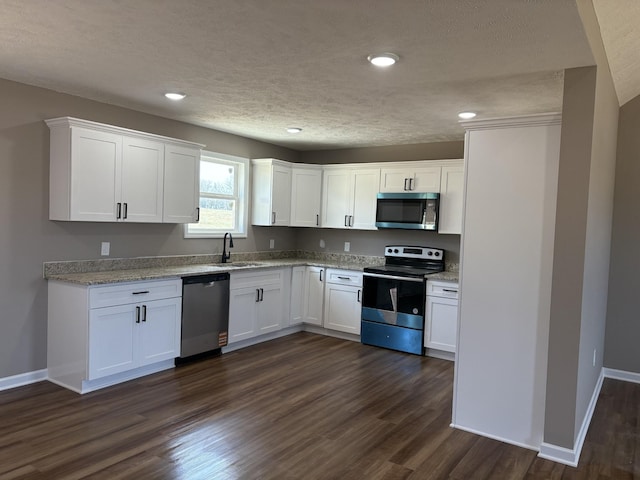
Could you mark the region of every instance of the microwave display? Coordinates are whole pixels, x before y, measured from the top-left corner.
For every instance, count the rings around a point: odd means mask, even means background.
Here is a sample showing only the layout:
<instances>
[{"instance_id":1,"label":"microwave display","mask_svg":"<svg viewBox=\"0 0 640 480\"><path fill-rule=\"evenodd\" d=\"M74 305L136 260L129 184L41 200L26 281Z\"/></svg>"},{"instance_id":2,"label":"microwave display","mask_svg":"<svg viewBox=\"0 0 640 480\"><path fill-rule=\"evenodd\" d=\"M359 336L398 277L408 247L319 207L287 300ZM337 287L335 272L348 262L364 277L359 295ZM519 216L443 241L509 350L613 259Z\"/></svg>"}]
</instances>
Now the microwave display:
<instances>
[{"instance_id":1,"label":"microwave display","mask_svg":"<svg viewBox=\"0 0 640 480\"><path fill-rule=\"evenodd\" d=\"M379 228L388 228L411 229L433 230L437 229L439 194L435 193L381 193L377 195L376 226Z\"/></svg>"}]
</instances>

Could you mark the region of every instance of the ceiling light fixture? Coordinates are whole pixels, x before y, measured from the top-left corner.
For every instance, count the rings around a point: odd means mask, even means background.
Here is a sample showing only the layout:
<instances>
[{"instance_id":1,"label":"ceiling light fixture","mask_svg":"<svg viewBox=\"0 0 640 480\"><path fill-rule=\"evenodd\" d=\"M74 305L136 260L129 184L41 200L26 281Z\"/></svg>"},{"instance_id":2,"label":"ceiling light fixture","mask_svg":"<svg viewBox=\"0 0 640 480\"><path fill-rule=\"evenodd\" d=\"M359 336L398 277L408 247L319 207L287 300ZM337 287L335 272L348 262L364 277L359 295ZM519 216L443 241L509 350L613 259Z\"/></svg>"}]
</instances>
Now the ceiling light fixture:
<instances>
[{"instance_id":1,"label":"ceiling light fixture","mask_svg":"<svg viewBox=\"0 0 640 480\"><path fill-rule=\"evenodd\" d=\"M462 112L458 114L458 117L465 120L474 118L476 115L476 113L472 112Z\"/></svg>"},{"instance_id":2,"label":"ceiling light fixture","mask_svg":"<svg viewBox=\"0 0 640 480\"><path fill-rule=\"evenodd\" d=\"M367 57L368 61L374 65L380 67L387 67L392 65L396 63L399 59L398 55L391 53L383 53L379 54L372 54Z\"/></svg>"},{"instance_id":3,"label":"ceiling light fixture","mask_svg":"<svg viewBox=\"0 0 640 480\"><path fill-rule=\"evenodd\" d=\"M186 95L182 93L172 92L168 92L170 93L165 93L165 97L171 100L176 101L184 99L186 96Z\"/></svg>"},{"instance_id":4,"label":"ceiling light fixture","mask_svg":"<svg viewBox=\"0 0 640 480\"><path fill-rule=\"evenodd\" d=\"M295 134L296 133L300 133L302 130L302 128L296 127L289 127L285 130L289 133Z\"/></svg>"}]
</instances>

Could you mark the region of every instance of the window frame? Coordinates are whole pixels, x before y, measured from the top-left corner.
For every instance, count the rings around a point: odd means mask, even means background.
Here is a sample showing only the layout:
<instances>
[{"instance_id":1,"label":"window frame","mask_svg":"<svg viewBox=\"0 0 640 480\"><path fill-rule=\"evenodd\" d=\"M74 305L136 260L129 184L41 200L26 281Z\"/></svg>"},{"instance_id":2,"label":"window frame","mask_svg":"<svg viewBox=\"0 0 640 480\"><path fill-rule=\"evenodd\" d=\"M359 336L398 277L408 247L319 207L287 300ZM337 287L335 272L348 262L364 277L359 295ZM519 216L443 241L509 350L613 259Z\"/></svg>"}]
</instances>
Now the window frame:
<instances>
[{"instance_id":1,"label":"window frame","mask_svg":"<svg viewBox=\"0 0 640 480\"><path fill-rule=\"evenodd\" d=\"M210 162L214 163L234 166L236 170L234 177L237 190L236 195L215 197L213 198L230 199L236 199L236 227L234 230L214 229L208 229L204 231L190 231L190 226L198 224L188 223L184 225L184 238L222 238L227 232L238 238L247 238L248 222L249 186L250 159L242 157L202 150L200 162ZM203 192L199 191L198 195L199 201L203 196ZM208 194L206 198L212 198Z\"/></svg>"}]
</instances>

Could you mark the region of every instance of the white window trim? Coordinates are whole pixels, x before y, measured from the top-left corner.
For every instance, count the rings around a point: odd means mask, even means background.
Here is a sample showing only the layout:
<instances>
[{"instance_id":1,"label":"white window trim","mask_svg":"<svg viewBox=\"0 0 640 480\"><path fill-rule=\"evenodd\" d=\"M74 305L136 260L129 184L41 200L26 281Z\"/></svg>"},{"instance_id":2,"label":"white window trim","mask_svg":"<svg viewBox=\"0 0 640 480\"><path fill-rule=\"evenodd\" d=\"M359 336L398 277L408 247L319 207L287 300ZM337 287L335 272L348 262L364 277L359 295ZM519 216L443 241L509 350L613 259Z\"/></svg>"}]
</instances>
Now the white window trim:
<instances>
[{"instance_id":1,"label":"white window trim","mask_svg":"<svg viewBox=\"0 0 640 480\"><path fill-rule=\"evenodd\" d=\"M201 157L206 157L219 160L241 164L243 169L243 178L238 180L238 188L240 192L238 205L237 207L240 217L236 230L228 232L237 238L247 238L249 205L249 188L250 160L247 158L207 151L203 151ZM189 224L184 224L184 238L222 238L227 231L189 232Z\"/></svg>"}]
</instances>

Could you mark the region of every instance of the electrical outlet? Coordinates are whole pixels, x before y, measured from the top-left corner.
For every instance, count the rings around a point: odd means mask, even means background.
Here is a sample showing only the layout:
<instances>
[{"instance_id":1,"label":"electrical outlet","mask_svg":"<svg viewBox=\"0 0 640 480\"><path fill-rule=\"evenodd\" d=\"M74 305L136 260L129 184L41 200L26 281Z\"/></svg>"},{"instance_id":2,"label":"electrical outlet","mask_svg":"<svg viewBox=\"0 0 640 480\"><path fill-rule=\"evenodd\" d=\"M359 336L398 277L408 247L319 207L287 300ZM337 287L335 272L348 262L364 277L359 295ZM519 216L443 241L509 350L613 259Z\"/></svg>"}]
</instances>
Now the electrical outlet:
<instances>
[{"instance_id":1,"label":"electrical outlet","mask_svg":"<svg viewBox=\"0 0 640 480\"><path fill-rule=\"evenodd\" d=\"M110 242L102 242L101 245L101 256L109 256L110 252Z\"/></svg>"},{"instance_id":2,"label":"electrical outlet","mask_svg":"<svg viewBox=\"0 0 640 480\"><path fill-rule=\"evenodd\" d=\"M344 245L344 250L345 252L349 252L350 250L350 242L345 242Z\"/></svg>"},{"instance_id":3,"label":"electrical outlet","mask_svg":"<svg viewBox=\"0 0 640 480\"><path fill-rule=\"evenodd\" d=\"M325 241L322 239L320 239L319 244L320 248L325 248Z\"/></svg>"},{"instance_id":4,"label":"electrical outlet","mask_svg":"<svg viewBox=\"0 0 640 480\"><path fill-rule=\"evenodd\" d=\"M269 242L269 247L270 249L274 249L275 245L275 241L274 239L270 239Z\"/></svg>"}]
</instances>

